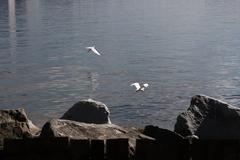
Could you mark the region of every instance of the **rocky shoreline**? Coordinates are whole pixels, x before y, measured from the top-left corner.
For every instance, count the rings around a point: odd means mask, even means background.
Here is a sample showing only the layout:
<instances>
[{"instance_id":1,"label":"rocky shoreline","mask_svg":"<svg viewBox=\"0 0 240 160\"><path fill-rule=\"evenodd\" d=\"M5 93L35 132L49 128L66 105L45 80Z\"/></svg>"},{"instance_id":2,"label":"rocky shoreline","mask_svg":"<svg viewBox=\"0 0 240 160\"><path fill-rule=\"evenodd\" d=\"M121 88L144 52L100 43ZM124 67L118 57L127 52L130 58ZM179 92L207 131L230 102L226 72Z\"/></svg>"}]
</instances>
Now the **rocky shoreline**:
<instances>
[{"instance_id":1,"label":"rocky shoreline","mask_svg":"<svg viewBox=\"0 0 240 160\"><path fill-rule=\"evenodd\" d=\"M174 131L172 131L154 126L147 126L143 129L139 129L132 127L127 128L113 124L112 124L109 116L110 112L107 106L103 103L91 99L80 101L75 104L59 119L53 119L45 123L41 129L34 125L31 120L29 120L25 111L23 108L12 110L0 110L0 135L1 145L3 145L3 139L8 138L18 139L36 137L68 137L72 139L100 139L102 140L118 138L128 138L130 147L134 150L136 139L155 139L159 140L170 139L176 140L197 138L202 139L240 139L240 109L224 102L204 95L197 95L192 97L190 105L188 109L177 117L177 121L175 125Z\"/></svg>"}]
</instances>

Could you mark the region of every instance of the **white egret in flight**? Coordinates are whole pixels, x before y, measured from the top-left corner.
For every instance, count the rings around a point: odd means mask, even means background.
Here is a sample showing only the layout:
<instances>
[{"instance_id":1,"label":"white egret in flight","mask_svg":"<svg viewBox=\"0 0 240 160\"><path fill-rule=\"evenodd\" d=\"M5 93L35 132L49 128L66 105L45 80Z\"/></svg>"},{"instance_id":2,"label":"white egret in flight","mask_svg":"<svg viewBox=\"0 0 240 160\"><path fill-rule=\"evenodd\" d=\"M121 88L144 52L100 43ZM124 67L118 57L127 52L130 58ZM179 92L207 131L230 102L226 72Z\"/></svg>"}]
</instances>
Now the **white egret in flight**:
<instances>
[{"instance_id":1,"label":"white egret in flight","mask_svg":"<svg viewBox=\"0 0 240 160\"><path fill-rule=\"evenodd\" d=\"M86 47L86 48L88 51L88 53L92 52L93 53L100 56L101 55L95 48L95 46L91 46L93 47Z\"/></svg>"},{"instance_id":2,"label":"white egret in flight","mask_svg":"<svg viewBox=\"0 0 240 160\"><path fill-rule=\"evenodd\" d=\"M133 83L130 85L133 86L136 88L136 91L144 91L145 89L146 88L150 85L147 83L140 84L137 82Z\"/></svg>"}]
</instances>

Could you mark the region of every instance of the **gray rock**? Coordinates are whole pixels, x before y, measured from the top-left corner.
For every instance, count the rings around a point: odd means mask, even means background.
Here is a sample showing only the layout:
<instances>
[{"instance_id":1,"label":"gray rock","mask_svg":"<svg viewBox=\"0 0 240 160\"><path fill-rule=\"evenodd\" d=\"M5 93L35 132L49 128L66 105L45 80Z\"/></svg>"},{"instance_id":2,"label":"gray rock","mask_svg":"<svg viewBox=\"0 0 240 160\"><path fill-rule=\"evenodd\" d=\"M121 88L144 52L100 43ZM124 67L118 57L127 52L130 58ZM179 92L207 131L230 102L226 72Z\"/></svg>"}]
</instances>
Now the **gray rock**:
<instances>
[{"instance_id":1,"label":"gray rock","mask_svg":"<svg viewBox=\"0 0 240 160\"><path fill-rule=\"evenodd\" d=\"M90 99L86 100L80 101L72 106L61 118L62 119L70 120L87 123L103 124L108 123L110 124L111 122L109 116L110 113L109 110L105 104L101 102L92 100L93 99Z\"/></svg>"},{"instance_id":2,"label":"gray rock","mask_svg":"<svg viewBox=\"0 0 240 160\"><path fill-rule=\"evenodd\" d=\"M36 126L28 119L25 110L22 108L18 108L20 109L10 109L0 110L0 135L1 145L2 143L3 138L17 138L32 137L36 135L40 130L37 126Z\"/></svg>"},{"instance_id":3,"label":"gray rock","mask_svg":"<svg viewBox=\"0 0 240 160\"><path fill-rule=\"evenodd\" d=\"M42 131L40 135L40 137L69 137L73 139L103 139L101 140L120 138L127 138L129 139L129 143L132 148L134 148L136 141L136 139L154 139L142 134L134 128L129 128L127 129L114 124L92 124L73 121L69 120L57 119L52 119L52 120L48 122L43 126Z\"/></svg>"},{"instance_id":4,"label":"gray rock","mask_svg":"<svg viewBox=\"0 0 240 160\"><path fill-rule=\"evenodd\" d=\"M240 139L240 109L221 101L204 95L197 95L192 98L191 103L189 107L186 112L182 113L177 117L177 121L175 125L175 131L183 136L195 135L199 137L199 139Z\"/></svg>"},{"instance_id":5,"label":"gray rock","mask_svg":"<svg viewBox=\"0 0 240 160\"><path fill-rule=\"evenodd\" d=\"M145 127L143 133L144 134L150 137L152 137L157 140L166 140L181 141L185 138L183 137L177 133L174 132L169 130L160 128L156 126L149 125Z\"/></svg>"}]
</instances>

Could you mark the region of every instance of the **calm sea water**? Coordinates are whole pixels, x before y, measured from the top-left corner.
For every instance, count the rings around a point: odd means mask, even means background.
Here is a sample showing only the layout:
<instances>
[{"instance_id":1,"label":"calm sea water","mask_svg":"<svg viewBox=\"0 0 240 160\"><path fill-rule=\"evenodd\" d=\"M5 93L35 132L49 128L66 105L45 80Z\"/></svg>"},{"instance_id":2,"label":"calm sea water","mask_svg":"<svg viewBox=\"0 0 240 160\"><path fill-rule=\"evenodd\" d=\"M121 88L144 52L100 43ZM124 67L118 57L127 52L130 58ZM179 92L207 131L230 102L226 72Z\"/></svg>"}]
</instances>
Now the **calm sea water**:
<instances>
[{"instance_id":1,"label":"calm sea water","mask_svg":"<svg viewBox=\"0 0 240 160\"><path fill-rule=\"evenodd\" d=\"M24 107L32 121L40 126L50 119L59 117L76 102L83 99L90 98L104 102L110 109L112 122L117 124L142 126L150 124L172 129L176 120L177 115L187 109L192 96L196 94L204 94L224 100L239 107L240 89L240 1L234 0L90 0L0 0L0 108L11 108ZM134 82L147 82L151 86L144 92L136 93L130 84ZM84 48L95 44L102 56L89 55Z\"/></svg>"}]
</instances>

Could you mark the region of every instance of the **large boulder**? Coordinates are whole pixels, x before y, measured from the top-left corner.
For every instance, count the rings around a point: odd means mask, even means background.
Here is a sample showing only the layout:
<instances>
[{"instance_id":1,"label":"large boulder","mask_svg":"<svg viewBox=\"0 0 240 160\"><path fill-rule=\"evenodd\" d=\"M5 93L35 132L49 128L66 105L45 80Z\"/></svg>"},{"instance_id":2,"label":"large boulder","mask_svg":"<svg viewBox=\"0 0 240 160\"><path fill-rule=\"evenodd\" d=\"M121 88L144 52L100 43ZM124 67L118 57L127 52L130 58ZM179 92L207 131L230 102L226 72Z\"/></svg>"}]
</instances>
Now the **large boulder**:
<instances>
[{"instance_id":1,"label":"large boulder","mask_svg":"<svg viewBox=\"0 0 240 160\"><path fill-rule=\"evenodd\" d=\"M2 146L2 140L5 138L16 138L33 137L41 130L36 126L28 119L25 110L22 108L18 108L20 109L10 109L0 110L0 143Z\"/></svg>"},{"instance_id":2,"label":"large boulder","mask_svg":"<svg viewBox=\"0 0 240 160\"><path fill-rule=\"evenodd\" d=\"M103 124L108 123L110 124L111 122L109 116L110 113L109 110L105 104L101 102L92 100L93 99L90 99L86 100L80 101L72 106L61 118L62 119L70 120L87 123Z\"/></svg>"},{"instance_id":3,"label":"large boulder","mask_svg":"<svg viewBox=\"0 0 240 160\"><path fill-rule=\"evenodd\" d=\"M168 140L176 141L180 142L178 141L183 141L184 137L183 137L177 133L169 130L160 128L156 126L148 125L149 126L145 126L143 133L144 134L153 138L157 140L163 141Z\"/></svg>"},{"instance_id":4,"label":"large boulder","mask_svg":"<svg viewBox=\"0 0 240 160\"><path fill-rule=\"evenodd\" d=\"M189 107L186 112L182 113L177 117L177 121L175 125L175 131L183 136L195 135L202 139L240 139L240 109L221 101L204 95L197 95L192 98L191 103Z\"/></svg>"},{"instance_id":5,"label":"large boulder","mask_svg":"<svg viewBox=\"0 0 240 160\"><path fill-rule=\"evenodd\" d=\"M92 124L73 121L69 120L57 119L52 119L52 120L48 122L43 126L42 131L40 135L40 137L69 137L73 139L100 139L102 140L120 138L128 138L129 140L129 144L131 148L134 148L136 141L136 139L154 139L152 138L142 134L134 128L124 128L114 124Z\"/></svg>"}]
</instances>

